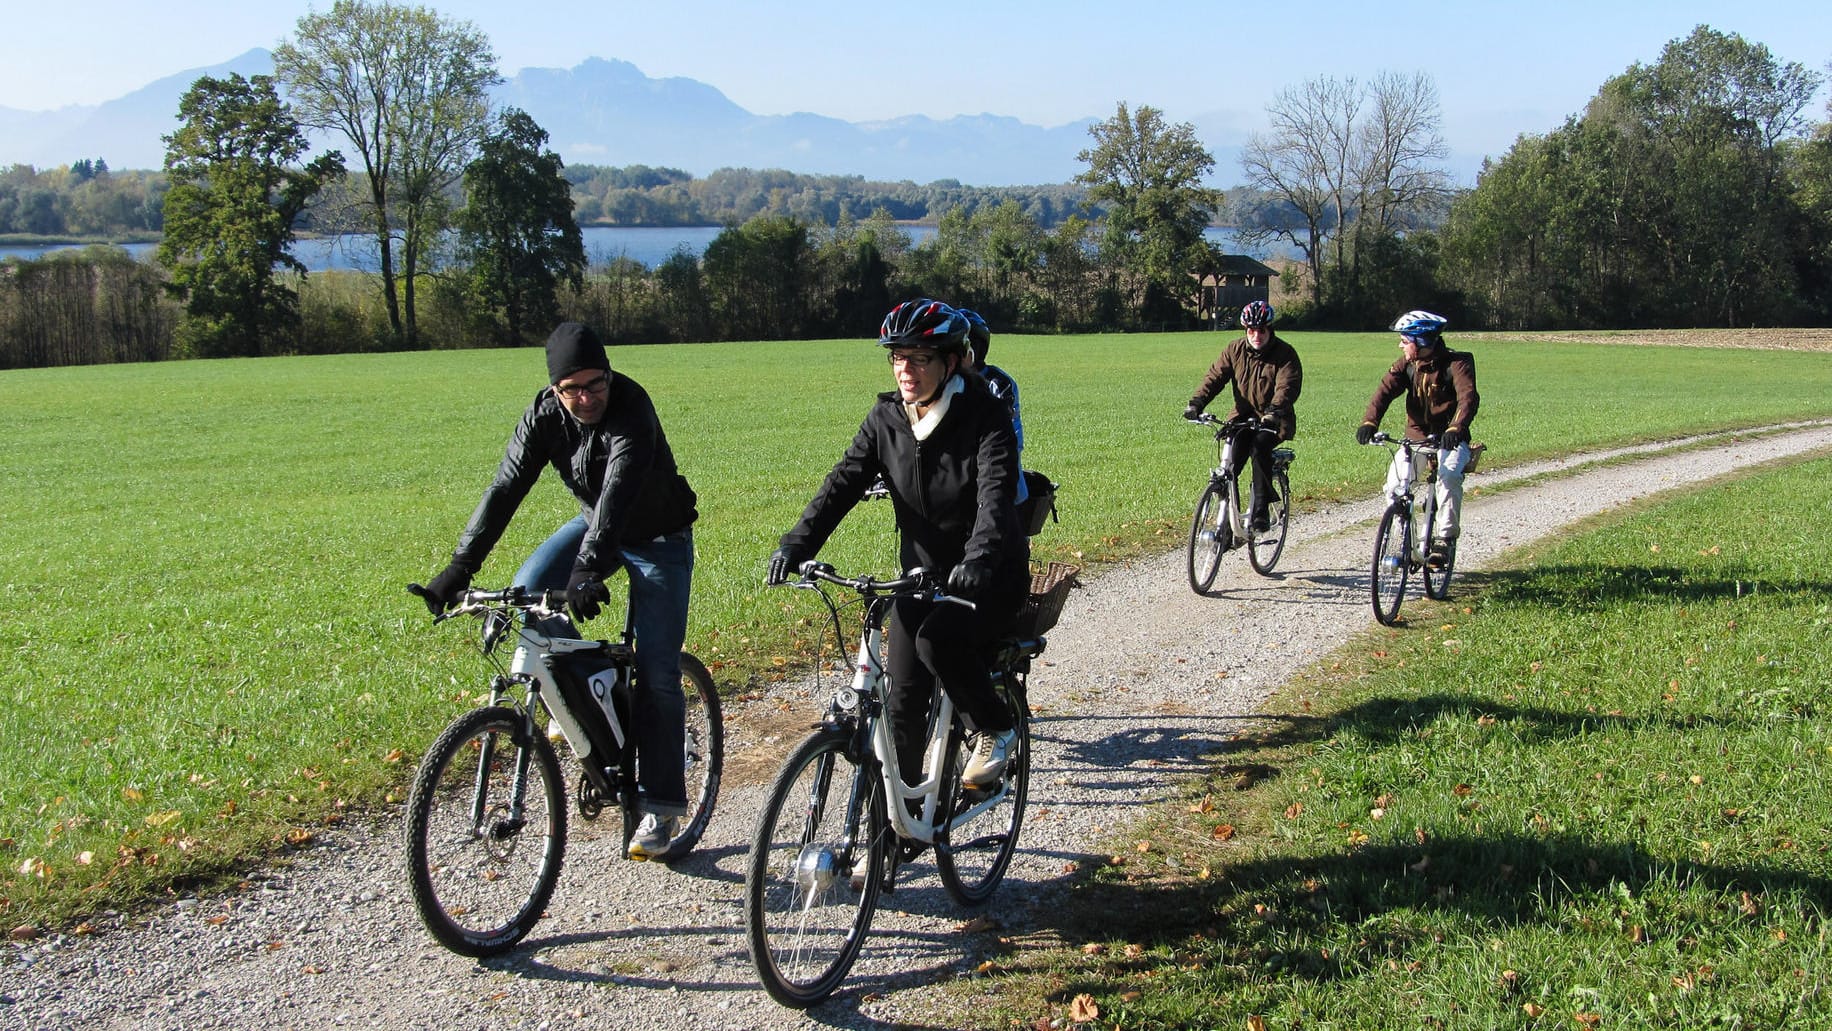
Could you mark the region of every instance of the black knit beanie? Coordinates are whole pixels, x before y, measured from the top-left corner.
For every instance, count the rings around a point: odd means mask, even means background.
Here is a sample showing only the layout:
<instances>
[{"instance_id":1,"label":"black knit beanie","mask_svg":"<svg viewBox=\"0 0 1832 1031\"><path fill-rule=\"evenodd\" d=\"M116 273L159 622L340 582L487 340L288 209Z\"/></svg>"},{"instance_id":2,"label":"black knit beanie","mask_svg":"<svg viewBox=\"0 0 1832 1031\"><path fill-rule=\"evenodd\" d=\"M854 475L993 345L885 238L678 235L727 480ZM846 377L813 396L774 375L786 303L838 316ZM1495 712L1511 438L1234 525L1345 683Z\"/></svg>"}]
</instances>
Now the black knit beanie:
<instances>
[{"instance_id":1,"label":"black knit beanie","mask_svg":"<svg viewBox=\"0 0 1832 1031\"><path fill-rule=\"evenodd\" d=\"M554 330L546 342L546 354L551 385L580 370L591 369L610 371L610 364L604 347L591 328L579 322L564 322Z\"/></svg>"}]
</instances>

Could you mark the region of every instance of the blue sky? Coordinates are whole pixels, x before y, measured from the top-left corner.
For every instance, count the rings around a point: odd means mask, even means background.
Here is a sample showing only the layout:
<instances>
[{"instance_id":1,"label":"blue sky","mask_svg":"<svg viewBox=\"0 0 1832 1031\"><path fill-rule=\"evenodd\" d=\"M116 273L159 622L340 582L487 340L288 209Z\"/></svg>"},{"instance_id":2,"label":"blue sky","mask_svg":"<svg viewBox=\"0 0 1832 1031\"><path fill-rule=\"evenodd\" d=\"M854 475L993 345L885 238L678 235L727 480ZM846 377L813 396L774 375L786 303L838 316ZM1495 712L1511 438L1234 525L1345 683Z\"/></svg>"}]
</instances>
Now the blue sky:
<instances>
[{"instance_id":1,"label":"blue sky","mask_svg":"<svg viewBox=\"0 0 1832 1031\"><path fill-rule=\"evenodd\" d=\"M471 21L491 38L506 75L527 67L570 67L592 56L627 60L652 77L683 76L709 83L755 114L810 112L859 122L917 113L937 117L988 112L1048 126L1112 113L1116 102L1155 106L1177 121L1223 112L1244 133L1263 128L1265 107L1279 90L1322 75L1367 77L1384 70L1429 70L1440 88L1446 140L1458 152L1500 155L1521 132L1547 132L1582 107L1606 78L1657 58L1663 45L1703 23L1766 45L1781 59L1824 73L1832 59L1832 20L1822 0L1763 0L1734 4L1669 0L1514 3L1491 0L1231 4L1213 1L935 0L921 4L820 0L783 4L642 0L436 0L427 5L449 17ZM165 75L220 63L252 47L274 47L309 9L329 10L329 0L171 0L152 6L141 0L24 0L7 11L7 41L0 49L0 107L37 111L112 99ZM1810 116L1827 118L1823 93Z\"/></svg>"}]
</instances>

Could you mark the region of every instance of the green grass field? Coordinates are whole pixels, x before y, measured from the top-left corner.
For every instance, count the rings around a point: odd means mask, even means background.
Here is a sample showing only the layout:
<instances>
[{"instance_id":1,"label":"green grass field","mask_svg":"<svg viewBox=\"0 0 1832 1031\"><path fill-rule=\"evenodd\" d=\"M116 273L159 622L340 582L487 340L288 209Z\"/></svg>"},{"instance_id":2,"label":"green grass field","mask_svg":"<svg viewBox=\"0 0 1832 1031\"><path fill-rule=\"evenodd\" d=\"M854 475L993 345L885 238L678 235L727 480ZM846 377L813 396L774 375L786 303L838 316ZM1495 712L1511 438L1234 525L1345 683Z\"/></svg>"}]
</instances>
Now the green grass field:
<instances>
[{"instance_id":1,"label":"green grass field","mask_svg":"<svg viewBox=\"0 0 1832 1031\"><path fill-rule=\"evenodd\" d=\"M1269 703L1262 727L1175 801L1157 808L1116 852L1129 858L1088 878L1063 935L1078 947L1011 956L1002 992L1013 1015L1059 1014L1084 993L1100 1011L1099 1028L1239 1028L1256 1015L1268 1028L1778 1028L1832 1026L1827 919L1832 913L1832 736L1825 724L1832 552L1823 531L1832 503L1832 459L1820 458L1607 519L1604 526L1517 554L1507 566L1466 578L1453 602L1422 612L1409 629L1373 629Z\"/></svg>"},{"instance_id":2,"label":"green grass field","mask_svg":"<svg viewBox=\"0 0 1832 1031\"><path fill-rule=\"evenodd\" d=\"M11 660L0 675L0 738L13 747L0 775L0 913L34 919L62 919L219 873L397 791L420 750L483 686L468 626L433 627L402 585L439 569L501 453L509 428L544 379L541 355L528 350L313 357L0 372L0 399L8 430L0 508L0 640ZM702 496L691 647L729 688L795 661L803 606L760 587L763 560L854 432L874 393L891 385L881 352L865 340L616 349L612 362L651 390L685 472ZM1189 506L1213 457L1210 439L1177 416L1224 337L1213 334L1042 338L1000 337L993 355L1023 386L1028 464L1060 480L1062 521L1037 538L1038 558L1073 556L1086 563L1180 544ZM1486 405L1476 435L1492 445L1485 467L1613 443L1829 414L1832 354L1483 342L1477 355ZM1302 504L1373 492L1385 458L1351 443L1368 391L1396 351L1388 334L1293 334L1307 370L1293 478ZM478 582L505 583L524 552L575 510L556 483L535 492ZM845 568L893 572L888 509L860 509L822 556Z\"/></svg>"}]
</instances>

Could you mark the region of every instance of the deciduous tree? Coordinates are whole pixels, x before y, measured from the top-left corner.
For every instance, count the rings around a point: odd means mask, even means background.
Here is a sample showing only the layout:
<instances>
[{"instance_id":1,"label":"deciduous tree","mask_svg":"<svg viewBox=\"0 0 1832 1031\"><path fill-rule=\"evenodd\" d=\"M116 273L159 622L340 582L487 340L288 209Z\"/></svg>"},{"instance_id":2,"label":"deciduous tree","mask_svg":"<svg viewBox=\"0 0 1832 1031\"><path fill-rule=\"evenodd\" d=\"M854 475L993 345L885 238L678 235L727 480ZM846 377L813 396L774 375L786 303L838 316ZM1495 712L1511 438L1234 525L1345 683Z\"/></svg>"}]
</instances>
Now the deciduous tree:
<instances>
[{"instance_id":1,"label":"deciduous tree","mask_svg":"<svg viewBox=\"0 0 1832 1031\"><path fill-rule=\"evenodd\" d=\"M1074 181L1089 187L1089 200L1107 206L1103 249L1134 279L1128 290L1139 313L1147 319L1160 318L1190 292L1189 275L1210 252L1203 235L1221 200L1220 192L1202 184L1215 163L1188 123L1167 123L1158 109L1142 105L1133 113L1122 101L1111 118L1089 128L1096 145L1077 154L1088 166Z\"/></svg>"},{"instance_id":2,"label":"deciduous tree","mask_svg":"<svg viewBox=\"0 0 1832 1031\"><path fill-rule=\"evenodd\" d=\"M343 135L357 156L367 179L367 223L378 244L382 287L391 325L405 346L418 346L414 304L417 271L447 223L446 194L458 181L488 125L488 88L500 80L488 39L469 22L447 19L429 8L359 0L336 0L329 12L308 14L298 20L293 38L274 51L276 71L308 125ZM397 274L394 246L398 235L402 265Z\"/></svg>"},{"instance_id":3,"label":"deciduous tree","mask_svg":"<svg viewBox=\"0 0 1832 1031\"><path fill-rule=\"evenodd\" d=\"M466 204L457 217L461 259L467 264L472 293L488 310L501 313L508 343L526 343L531 332L544 335L556 320L556 293L561 282L578 289L587 263L579 228L574 219L570 185L562 174L563 160L545 146L549 135L526 113L513 108L503 113L464 174Z\"/></svg>"},{"instance_id":4,"label":"deciduous tree","mask_svg":"<svg viewBox=\"0 0 1832 1031\"><path fill-rule=\"evenodd\" d=\"M341 156L334 152L320 157L302 170L292 166L309 149L301 128L278 98L271 77L233 74L227 79L199 78L180 100L182 127L165 139L168 148L165 166L171 186L165 198L164 235L157 252L158 260L172 271L174 284L186 299L185 352L203 356L264 354L296 320L296 294L275 278L276 266L304 273L304 266L288 253L297 217L325 182L342 173Z\"/></svg>"}]
</instances>

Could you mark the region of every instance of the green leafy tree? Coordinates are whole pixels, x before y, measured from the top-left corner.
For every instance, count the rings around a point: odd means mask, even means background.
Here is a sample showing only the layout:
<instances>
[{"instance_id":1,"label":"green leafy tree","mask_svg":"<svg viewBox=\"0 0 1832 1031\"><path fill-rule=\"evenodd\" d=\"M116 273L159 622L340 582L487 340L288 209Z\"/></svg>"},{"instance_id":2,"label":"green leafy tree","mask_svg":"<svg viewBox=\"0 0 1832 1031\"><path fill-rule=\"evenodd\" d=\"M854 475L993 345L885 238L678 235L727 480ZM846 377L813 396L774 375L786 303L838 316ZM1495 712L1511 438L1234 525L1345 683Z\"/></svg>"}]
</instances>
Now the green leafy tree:
<instances>
[{"instance_id":1,"label":"green leafy tree","mask_svg":"<svg viewBox=\"0 0 1832 1031\"><path fill-rule=\"evenodd\" d=\"M787 216L763 216L752 218L740 226L726 228L709 244L701 263L717 333L724 339L773 340L802 338L811 315L810 299L816 278L816 256L807 225Z\"/></svg>"},{"instance_id":2,"label":"green leafy tree","mask_svg":"<svg viewBox=\"0 0 1832 1031\"><path fill-rule=\"evenodd\" d=\"M1668 43L1655 65L1637 65L1606 82L1584 112L1547 137L1523 137L1453 208L1444 248L1446 275L1469 283L1503 326L1558 322L1577 327L1614 327L1787 324L1816 311L1810 219L1802 207L1811 195L1788 177L1809 167L1788 157L1807 153L1805 112L1822 79L1800 65L1778 62L1766 47L1701 26L1688 36Z\"/></svg>"},{"instance_id":3,"label":"green leafy tree","mask_svg":"<svg viewBox=\"0 0 1832 1031\"><path fill-rule=\"evenodd\" d=\"M446 193L456 185L488 126L488 89L500 80L489 40L470 23L444 18L429 8L359 0L336 0L329 12L308 14L298 20L293 38L274 51L276 72L308 125L343 135L360 161L367 185L365 220L378 245L382 290L392 330L405 347L418 346L415 307L416 275L451 216ZM395 263L397 237L400 244L401 268Z\"/></svg>"},{"instance_id":4,"label":"green leafy tree","mask_svg":"<svg viewBox=\"0 0 1832 1031\"><path fill-rule=\"evenodd\" d=\"M199 78L182 97L178 116L184 125L168 137L165 167L171 185L164 202L164 234L156 255L172 273L174 285L186 299L186 322L181 330L188 353L202 356L263 354L297 322L296 294L274 276L277 266L304 274L304 267L288 253L296 219L325 183L342 173L341 156L334 152L320 157L301 170L293 166L308 149L301 127L278 98L271 77L231 75L228 79Z\"/></svg>"},{"instance_id":5,"label":"green leafy tree","mask_svg":"<svg viewBox=\"0 0 1832 1031\"><path fill-rule=\"evenodd\" d=\"M580 229L574 219L570 185L562 174L563 160L546 146L549 136L527 113L512 108L501 115L497 129L483 140L478 156L464 172L466 202L457 219L461 257L467 265L472 294L488 310L500 313L509 344L528 342L531 331L544 334L556 320L558 288L563 282L578 290L587 264Z\"/></svg>"},{"instance_id":6,"label":"green leafy tree","mask_svg":"<svg viewBox=\"0 0 1832 1031\"><path fill-rule=\"evenodd\" d=\"M1106 226L1103 247L1131 277L1126 289L1142 317L1155 320L1181 312L1180 301L1190 293L1190 275L1211 253L1203 235L1221 201L1222 193L1201 184L1215 163L1188 123L1168 124L1159 110L1141 105L1134 114L1122 101L1111 118L1088 129L1096 144L1077 155L1088 166L1074 181L1088 187L1089 201L1106 206Z\"/></svg>"}]
</instances>

